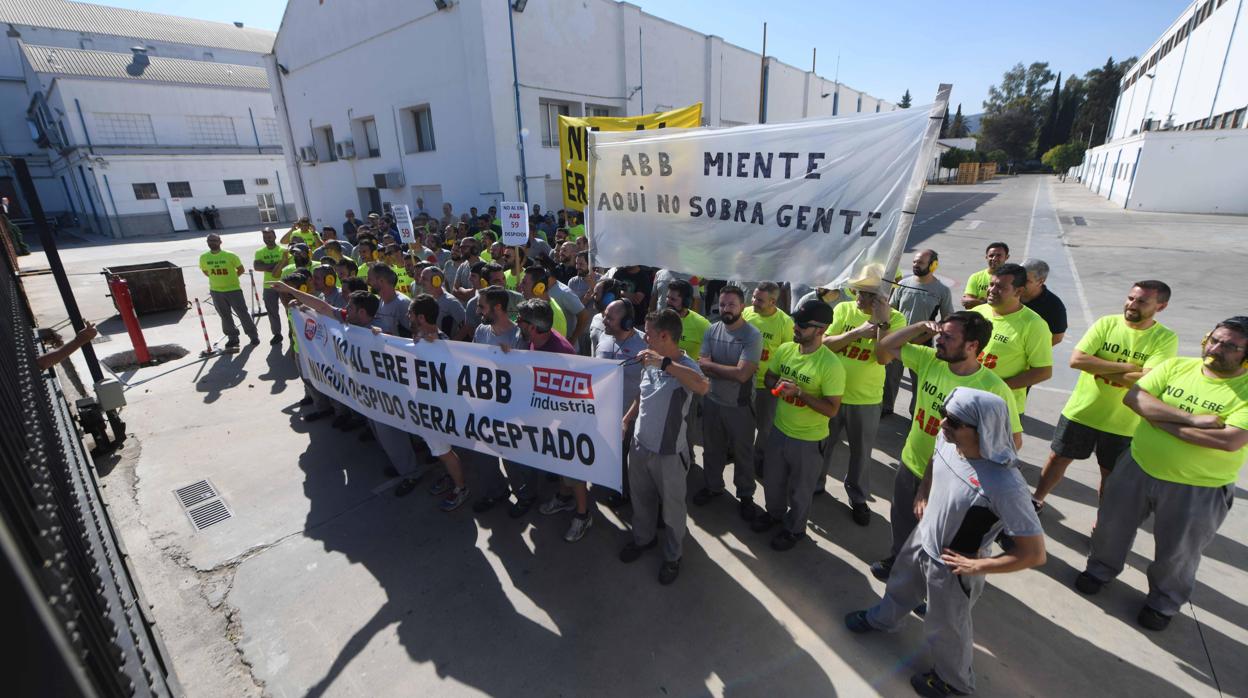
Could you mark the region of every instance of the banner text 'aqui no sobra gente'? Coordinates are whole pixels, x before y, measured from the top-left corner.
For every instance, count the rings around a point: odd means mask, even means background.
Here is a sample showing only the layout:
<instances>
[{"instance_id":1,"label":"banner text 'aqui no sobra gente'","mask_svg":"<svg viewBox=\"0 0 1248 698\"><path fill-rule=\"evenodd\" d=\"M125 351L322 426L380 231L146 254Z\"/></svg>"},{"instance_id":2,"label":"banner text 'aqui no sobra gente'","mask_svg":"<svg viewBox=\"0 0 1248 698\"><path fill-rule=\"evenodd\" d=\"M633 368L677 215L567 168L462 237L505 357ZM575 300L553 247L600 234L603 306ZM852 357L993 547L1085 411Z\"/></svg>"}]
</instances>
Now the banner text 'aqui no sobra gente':
<instances>
[{"instance_id":1,"label":"banner text 'aqui no sobra gente'","mask_svg":"<svg viewBox=\"0 0 1248 698\"><path fill-rule=\"evenodd\" d=\"M622 368L616 363L579 356L515 350L505 354L498 347L451 341L416 342L347 325L326 316L294 310L294 327L298 334L302 374L322 393L352 408L365 417L416 434L440 439L460 448L476 450L558 474L620 490L622 479Z\"/></svg>"},{"instance_id":2,"label":"banner text 'aqui no sobra gente'","mask_svg":"<svg viewBox=\"0 0 1248 698\"><path fill-rule=\"evenodd\" d=\"M587 219L595 265L650 265L712 278L785 281L813 285L842 281L870 264L886 267L908 189L913 188L915 169L926 167L924 142L935 138L929 106L876 114L728 128L636 133L591 132L590 191Z\"/></svg>"}]
</instances>

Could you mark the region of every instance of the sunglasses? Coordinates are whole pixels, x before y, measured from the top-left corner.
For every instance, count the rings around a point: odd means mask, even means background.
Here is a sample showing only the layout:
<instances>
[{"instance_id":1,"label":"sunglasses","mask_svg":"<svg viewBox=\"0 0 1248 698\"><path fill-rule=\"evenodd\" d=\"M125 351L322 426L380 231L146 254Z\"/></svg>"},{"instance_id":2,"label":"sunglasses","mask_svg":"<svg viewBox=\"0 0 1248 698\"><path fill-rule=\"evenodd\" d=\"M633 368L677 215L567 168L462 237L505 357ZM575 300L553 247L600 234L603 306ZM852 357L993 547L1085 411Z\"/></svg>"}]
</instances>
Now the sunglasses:
<instances>
[{"instance_id":1,"label":"sunglasses","mask_svg":"<svg viewBox=\"0 0 1248 698\"><path fill-rule=\"evenodd\" d=\"M965 427L970 428L974 428L974 425L969 424L953 416L948 414L945 408L942 407L938 410L943 420L947 421L953 430L960 429Z\"/></svg>"},{"instance_id":2,"label":"sunglasses","mask_svg":"<svg viewBox=\"0 0 1248 698\"><path fill-rule=\"evenodd\" d=\"M801 329L806 329L815 328L826 329L827 325L821 323L813 322L796 322L795 326Z\"/></svg>"}]
</instances>

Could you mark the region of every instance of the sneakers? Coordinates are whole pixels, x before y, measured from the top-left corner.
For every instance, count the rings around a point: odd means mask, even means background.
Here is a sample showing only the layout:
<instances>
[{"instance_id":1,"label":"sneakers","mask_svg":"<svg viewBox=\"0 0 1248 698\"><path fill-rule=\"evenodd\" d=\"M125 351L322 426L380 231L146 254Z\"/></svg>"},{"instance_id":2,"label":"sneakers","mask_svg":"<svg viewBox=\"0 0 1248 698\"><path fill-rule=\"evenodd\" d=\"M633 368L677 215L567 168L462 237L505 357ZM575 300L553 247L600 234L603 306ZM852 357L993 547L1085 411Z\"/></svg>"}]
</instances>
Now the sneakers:
<instances>
[{"instance_id":1,"label":"sneakers","mask_svg":"<svg viewBox=\"0 0 1248 698\"><path fill-rule=\"evenodd\" d=\"M454 488L447 492L439 504L439 509L444 512L451 512L456 510L468 499L470 492L468 486Z\"/></svg>"},{"instance_id":2,"label":"sneakers","mask_svg":"<svg viewBox=\"0 0 1248 698\"><path fill-rule=\"evenodd\" d=\"M773 549L781 552L790 550L800 541L806 537L804 533L794 533L787 530L782 530L772 538L770 545Z\"/></svg>"},{"instance_id":3,"label":"sneakers","mask_svg":"<svg viewBox=\"0 0 1248 698\"><path fill-rule=\"evenodd\" d=\"M1077 590L1086 595L1097 595L1105 584L1085 571L1079 574L1075 581L1074 585Z\"/></svg>"},{"instance_id":4,"label":"sneakers","mask_svg":"<svg viewBox=\"0 0 1248 698\"><path fill-rule=\"evenodd\" d=\"M755 532L765 532L780 522L765 511L754 518L750 528Z\"/></svg>"},{"instance_id":5,"label":"sneakers","mask_svg":"<svg viewBox=\"0 0 1248 698\"><path fill-rule=\"evenodd\" d=\"M658 580L661 585L670 585L677 579L680 569L680 559L673 561L665 561L659 570Z\"/></svg>"},{"instance_id":6,"label":"sneakers","mask_svg":"<svg viewBox=\"0 0 1248 698\"><path fill-rule=\"evenodd\" d=\"M892 558L889 558L875 562L870 565L870 571L873 577L880 581L886 582L889 578L894 561Z\"/></svg>"},{"instance_id":7,"label":"sneakers","mask_svg":"<svg viewBox=\"0 0 1248 698\"><path fill-rule=\"evenodd\" d=\"M414 478L404 478L394 490L395 497L404 497L412 492L415 488L417 486L418 480Z\"/></svg>"},{"instance_id":8,"label":"sneakers","mask_svg":"<svg viewBox=\"0 0 1248 698\"><path fill-rule=\"evenodd\" d=\"M693 495L692 499L692 503L698 506L704 506L708 504L714 499L722 495L723 491L717 492L712 491L707 488L703 488Z\"/></svg>"},{"instance_id":9,"label":"sneakers","mask_svg":"<svg viewBox=\"0 0 1248 698\"><path fill-rule=\"evenodd\" d=\"M433 483L429 489L429 494L433 496L441 496L454 489L454 481L449 474L444 474Z\"/></svg>"},{"instance_id":10,"label":"sneakers","mask_svg":"<svg viewBox=\"0 0 1248 698\"><path fill-rule=\"evenodd\" d=\"M653 548L658 544L657 536L649 542L643 545L639 545L631 540L622 548L618 556L620 561L624 563L630 563L639 559L643 551Z\"/></svg>"},{"instance_id":11,"label":"sneakers","mask_svg":"<svg viewBox=\"0 0 1248 698\"><path fill-rule=\"evenodd\" d=\"M593 517L587 514L583 517L579 516L574 516L570 526L564 537L565 541L570 543L579 541L592 526L593 522Z\"/></svg>"},{"instance_id":12,"label":"sneakers","mask_svg":"<svg viewBox=\"0 0 1248 698\"><path fill-rule=\"evenodd\" d=\"M912 675L910 681L911 685L917 694L929 698L945 698L949 696L963 696L968 694L955 689L944 681L933 670L926 673Z\"/></svg>"},{"instance_id":13,"label":"sneakers","mask_svg":"<svg viewBox=\"0 0 1248 698\"><path fill-rule=\"evenodd\" d=\"M544 515L553 515L565 511L576 510L576 504L573 497L569 496L565 498L557 494L549 500L543 503L539 508L539 512Z\"/></svg>"},{"instance_id":14,"label":"sneakers","mask_svg":"<svg viewBox=\"0 0 1248 698\"><path fill-rule=\"evenodd\" d=\"M874 631L876 629L867 622L867 611L863 610L859 610L848 614L844 618L845 626L852 632L859 634L863 634Z\"/></svg>"},{"instance_id":15,"label":"sneakers","mask_svg":"<svg viewBox=\"0 0 1248 698\"><path fill-rule=\"evenodd\" d=\"M532 507L534 500L533 498L519 499L510 506L508 513L509 517L513 519L519 519L526 515Z\"/></svg>"},{"instance_id":16,"label":"sneakers","mask_svg":"<svg viewBox=\"0 0 1248 698\"><path fill-rule=\"evenodd\" d=\"M1150 630L1159 632L1165 630L1173 617L1166 615L1146 605L1141 608L1136 620L1140 626Z\"/></svg>"},{"instance_id":17,"label":"sneakers","mask_svg":"<svg viewBox=\"0 0 1248 698\"><path fill-rule=\"evenodd\" d=\"M225 345L224 345L226 349L236 349L240 347L240 341L238 336L233 336L228 339Z\"/></svg>"},{"instance_id":18,"label":"sneakers","mask_svg":"<svg viewBox=\"0 0 1248 698\"><path fill-rule=\"evenodd\" d=\"M854 523L860 526L868 526L871 519L871 513L869 508L865 502L856 502L852 504L852 519Z\"/></svg>"}]
</instances>

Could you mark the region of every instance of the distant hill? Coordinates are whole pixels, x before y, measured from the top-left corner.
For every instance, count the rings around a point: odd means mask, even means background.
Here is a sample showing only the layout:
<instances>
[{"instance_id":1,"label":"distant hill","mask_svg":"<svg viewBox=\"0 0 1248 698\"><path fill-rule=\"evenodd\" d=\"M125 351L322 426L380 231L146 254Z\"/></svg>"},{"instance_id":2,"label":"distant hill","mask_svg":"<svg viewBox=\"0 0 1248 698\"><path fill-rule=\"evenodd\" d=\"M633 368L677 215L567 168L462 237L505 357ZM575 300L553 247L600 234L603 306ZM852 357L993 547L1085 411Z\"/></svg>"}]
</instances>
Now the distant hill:
<instances>
[{"instance_id":1,"label":"distant hill","mask_svg":"<svg viewBox=\"0 0 1248 698\"><path fill-rule=\"evenodd\" d=\"M964 120L970 134L978 134L980 130L980 123L983 116L983 112L978 114L968 115L964 115Z\"/></svg>"}]
</instances>

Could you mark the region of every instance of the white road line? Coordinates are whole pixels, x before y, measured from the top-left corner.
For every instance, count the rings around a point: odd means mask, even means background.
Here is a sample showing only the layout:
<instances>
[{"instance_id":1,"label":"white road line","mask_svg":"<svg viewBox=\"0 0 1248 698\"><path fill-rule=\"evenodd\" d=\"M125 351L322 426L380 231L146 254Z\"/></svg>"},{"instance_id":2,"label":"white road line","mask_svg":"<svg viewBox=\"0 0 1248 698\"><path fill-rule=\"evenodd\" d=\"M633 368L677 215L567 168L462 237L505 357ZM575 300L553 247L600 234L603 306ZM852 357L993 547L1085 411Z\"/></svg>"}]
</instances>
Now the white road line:
<instances>
[{"instance_id":1,"label":"white road line","mask_svg":"<svg viewBox=\"0 0 1248 698\"><path fill-rule=\"evenodd\" d=\"M984 221L980 220L971 220L966 227L967 230L974 230L978 228Z\"/></svg>"},{"instance_id":2,"label":"white road line","mask_svg":"<svg viewBox=\"0 0 1248 698\"><path fill-rule=\"evenodd\" d=\"M1083 285L1070 249L1067 244L1066 232L1058 214L1056 206L1052 206L1054 219L1057 225L1061 242L1075 285L1086 327L1090 328L1093 323L1093 318ZM1051 187L1051 181L1046 180L1045 186Z\"/></svg>"},{"instance_id":3,"label":"white road line","mask_svg":"<svg viewBox=\"0 0 1248 698\"><path fill-rule=\"evenodd\" d=\"M1039 390L1069 395L1073 391L1067 389L1051 387L1037 384L1030 387L1034 390Z\"/></svg>"},{"instance_id":4,"label":"white road line","mask_svg":"<svg viewBox=\"0 0 1248 698\"><path fill-rule=\"evenodd\" d=\"M1030 257L1030 251L1036 213L1041 186L1044 186L1044 183L1038 183L1033 201L1033 207L1029 219L1029 223L1024 251L1024 259Z\"/></svg>"}]
</instances>

